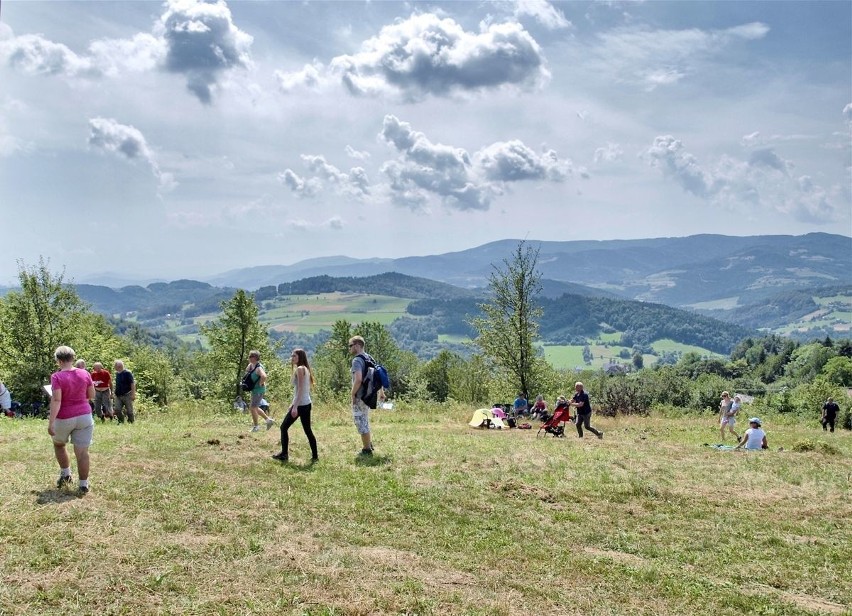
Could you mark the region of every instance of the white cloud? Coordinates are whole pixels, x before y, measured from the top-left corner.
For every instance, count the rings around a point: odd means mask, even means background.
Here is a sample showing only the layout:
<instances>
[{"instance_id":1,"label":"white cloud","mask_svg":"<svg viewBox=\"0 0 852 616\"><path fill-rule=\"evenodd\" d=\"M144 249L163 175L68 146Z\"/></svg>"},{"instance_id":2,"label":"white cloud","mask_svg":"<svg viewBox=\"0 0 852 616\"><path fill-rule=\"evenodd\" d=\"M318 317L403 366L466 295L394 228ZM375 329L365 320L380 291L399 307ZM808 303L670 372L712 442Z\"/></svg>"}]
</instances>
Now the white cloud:
<instances>
[{"instance_id":1,"label":"white cloud","mask_svg":"<svg viewBox=\"0 0 852 616\"><path fill-rule=\"evenodd\" d=\"M347 155L352 158L359 160L368 160L370 157L370 153L366 151L362 151L356 150L349 145L347 145L345 149Z\"/></svg>"},{"instance_id":2,"label":"white cloud","mask_svg":"<svg viewBox=\"0 0 852 616\"><path fill-rule=\"evenodd\" d=\"M720 30L704 30L696 28L677 30L652 29L645 26L627 26L605 31L598 35L599 44L582 51L589 54L589 65L604 75L611 75L620 82L641 85L650 90L662 86L674 84L696 73L700 62L709 57L723 53L737 42L752 41L765 37L770 28L763 23L755 22Z\"/></svg>"},{"instance_id":3,"label":"white cloud","mask_svg":"<svg viewBox=\"0 0 852 616\"><path fill-rule=\"evenodd\" d=\"M571 21L567 20L562 12L546 0L516 0L514 14L516 18L527 16L532 17L548 29L560 29L572 27Z\"/></svg>"},{"instance_id":4,"label":"white cloud","mask_svg":"<svg viewBox=\"0 0 852 616\"><path fill-rule=\"evenodd\" d=\"M593 159L595 163L608 162L614 162L622 159L624 151L619 144L611 143L607 143L605 147L600 147L595 150Z\"/></svg>"},{"instance_id":5,"label":"white cloud","mask_svg":"<svg viewBox=\"0 0 852 616\"><path fill-rule=\"evenodd\" d=\"M323 75L324 67L321 63L315 60L312 64L306 64L302 70L294 72L275 71L274 75L279 85L279 89L285 93L289 93L299 88L314 89L318 87L327 80Z\"/></svg>"},{"instance_id":6,"label":"white cloud","mask_svg":"<svg viewBox=\"0 0 852 616\"><path fill-rule=\"evenodd\" d=\"M844 119L849 126L852 127L852 103L848 103L843 110L843 115Z\"/></svg>"},{"instance_id":7,"label":"white cloud","mask_svg":"<svg viewBox=\"0 0 852 616\"><path fill-rule=\"evenodd\" d=\"M100 118L93 118L89 120L90 134L88 141L89 145L100 150L114 154L134 162L140 160L147 164L158 181L160 189L164 191L173 190L177 184L172 174L162 172L154 154L149 147L143 134L135 127L121 124L114 119Z\"/></svg>"},{"instance_id":8,"label":"white cloud","mask_svg":"<svg viewBox=\"0 0 852 616\"><path fill-rule=\"evenodd\" d=\"M665 176L675 181L686 191L712 204L735 209L748 203L791 215L800 220L821 224L837 220L840 215L839 208L830 201L827 191L814 183L809 176L793 177L791 172L794 167L793 163L783 159L770 148L763 148L752 151L748 161L738 160L728 156L723 157L709 170L702 168L695 156L686 151L682 143L673 136L658 136L654 142L642 155L652 166L660 169Z\"/></svg>"},{"instance_id":9,"label":"white cloud","mask_svg":"<svg viewBox=\"0 0 852 616\"><path fill-rule=\"evenodd\" d=\"M563 181L573 172L571 161L560 161L555 151L550 150L537 154L519 140L494 143L479 150L472 156L464 149L431 142L423 133L413 130L410 124L401 121L393 115L387 115L384 119L381 137L399 152L399 158L385 163L381 169L389 182L388 189L395 203L421 211L433 196L437 198L448 208L462 210L487 210L494 198L504 193L509 184L520 181L535 180ZM580 169L580 175L585 176L587 171Z\"/></svg>"},{"instance_id":10,"label":"white cloud","mask_svg":"<svg viewBox=\"0 0 852 616\"><path fill-rule=\"evenodd\" d=\"M407 100L421 100L429 96L447 96L457 93L472 92L502 87L535 87L549 78L541 48L528 32L518 23L483 24L480 33L467 32L451 18L441 18L431 13L413 15L406 20L383 27L378 35L364 42L359 53L335 57L330 64L331 70L338 75L350 92L357 95L396 94Z\"/></svg>"},{"instance_id":11,"label":"white cloud","mask_svg":"<svg viewBox=\"0 0 852 616\"><path fill-rule=\"evenodd\" d=\"M571 171L570 164L564 161L560 161L555 151L549 150L539 156L519 140L514 140L507 142L498 142L479 150L474 157L476 163L484 172L486 178L493 181L509 182L533 179L559 181L565 180Z\"/></svg>"},{"instance_id":12,"label":"white cloud","mask_svg":"<svg viewBox=\"0 0 852 616\"><path fill-rule=\"evenodd\" d=\"M337 194L356 199L362 199L371 194L370 182L365 170L360 167L352 167L348 173L342 171L330 163L322 155L300 155L303 161L313 177L301 177L291 169L286 169L283 173L279 174L278 179L300 197L314 197L328 184Z\"/></svg>"},{"instance_id":13,"label":"white cloud","mask_svg":"<svg viewBox=\"0 0 852 616\"><path fill-rule=\"evenodd\" d=\"M249 68L252 64L250 49L253 39L250 35L239 29L233 22L231 13L224 0L205 2L198 0L170 0L154 31L165 41L167 48L164 64L165 70L185 75L188 89L203 103L208 104L212 102L212 88L217 85L223 72L237 68Z\"/></svg>"},{"instance_id":14,"label":"white cloud","mask_svg":"<svg viewBox=\"0 0 852 616\"><path fill-rule=\"evenodd\" d=\"M98 76L100 72L93 64L89 58L80 56L65 45L48 40L38 34L27 34L10 38L0 42L0 56L8 65L27 74L74 77L79 76Z\"/></svg>"},{"instance_id":15,"label":"white cloud","mask_svg":"<svg viewBox=\"0 0 852 616\"><path fill-rule=\"evenodd\" d=\"M63 44L51 41L38 34L27 34L15 37L8 28L4 32L5 39L0 39L0 58L14 68L28 74L96 78L105 76L116 77L127 71L147 71L158 69L185 75L187 87L202 103L209 104L212 100L212 89L218 85L223 74L232 69L252 67L250 49L253 39L233 23L231 14L224 0L206 2L202 0L167 0L163 13L154 27L153 33L139 33L129 39L102 39L91 42L87 54L79 55Z\"/></svg>"}]
</instances>

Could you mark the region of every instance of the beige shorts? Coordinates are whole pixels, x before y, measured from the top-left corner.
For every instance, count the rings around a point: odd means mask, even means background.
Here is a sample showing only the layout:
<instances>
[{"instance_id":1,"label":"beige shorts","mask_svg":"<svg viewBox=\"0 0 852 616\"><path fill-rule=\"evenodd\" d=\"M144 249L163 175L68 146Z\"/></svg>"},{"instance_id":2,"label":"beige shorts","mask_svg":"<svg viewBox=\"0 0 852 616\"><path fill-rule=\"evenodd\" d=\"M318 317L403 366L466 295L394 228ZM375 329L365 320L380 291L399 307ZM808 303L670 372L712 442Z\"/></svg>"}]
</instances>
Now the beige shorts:
<instances>
[{"instance_id":1,"label":"beige shorts","mask_svg":"<svg viewBox=\"0 0 852 616\"><path fill-rule=\"evenodd\" d=\"M73 445L80 447L88 447L92 444L94 421L91 412L86 414L66 419L56 419L54 422L54 434L52 438L55 443L66 444L71 441Z\"/></svg>"},{"instance_id":2,"label":"beige shorts","mask_svg":"<svg viewBox=\"0 0 852 616\"><path fill-rule=\"evenodd\" d=\"M369 413L370 409L363 401L359 399L352 406L353 421L355 425L356 429L359 434L370 434Z\"/></svg>"}]
</instances>

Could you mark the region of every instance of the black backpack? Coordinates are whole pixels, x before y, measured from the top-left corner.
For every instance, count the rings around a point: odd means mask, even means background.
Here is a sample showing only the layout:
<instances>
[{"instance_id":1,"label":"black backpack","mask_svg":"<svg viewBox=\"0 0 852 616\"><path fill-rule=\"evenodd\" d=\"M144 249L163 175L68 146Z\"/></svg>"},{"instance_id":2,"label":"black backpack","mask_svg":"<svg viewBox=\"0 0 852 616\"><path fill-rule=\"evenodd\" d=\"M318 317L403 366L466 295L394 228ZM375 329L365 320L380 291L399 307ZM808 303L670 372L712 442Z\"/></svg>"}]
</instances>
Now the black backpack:
<instances>
[{"instance_id":1,"label":"black backpack","mask_svg":"<svg viewBox=\"0 0 852 616\"><path fill-rule=\"evenodd\" d=\"M253 369L245 374L241 382L241 389L246 392L251 391L254 389L256 382L252 377L252 375L260 365L258 362Z\"/></svg>"},{"instance_id":2,"label":"black backpack","mask_svg":"<svg viewBox=\"0 0 852 616\"><path fill-rule=\"evenodd\" d=\"M371 409L376 409L378 402L378 393L383 387L386 388L390 385L387 373L383 366L377 364L373 358L367 353L361 353L356 357L360 357L364 362L364 369L362 373L362 383L359 392L360 399Z\"/></svg>"}]
</instances>

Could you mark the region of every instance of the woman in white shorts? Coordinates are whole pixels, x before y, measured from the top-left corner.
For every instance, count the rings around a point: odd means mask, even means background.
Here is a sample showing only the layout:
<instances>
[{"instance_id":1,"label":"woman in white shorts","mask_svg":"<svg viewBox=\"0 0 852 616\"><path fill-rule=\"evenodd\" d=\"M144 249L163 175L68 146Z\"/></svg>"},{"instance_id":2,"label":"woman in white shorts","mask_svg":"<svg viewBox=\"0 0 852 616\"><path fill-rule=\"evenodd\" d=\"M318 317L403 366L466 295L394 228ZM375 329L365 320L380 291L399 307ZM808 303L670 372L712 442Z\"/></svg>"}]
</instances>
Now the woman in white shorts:
<instances>
[{"instance_id":1,"label":"woman in white shorts","mask_svg":"<svg viewBox=\"0 0 852 616\"><path fill-rule=\"evenodd\" d=\"M68 346L59 346L54 355L60 369L50 377L52 392L50 407L48 433L52 437L55 456L60 468L60 476L57 482L57 488L69 487L72 482L69 457L66 446L70 439L73 445L78 469L80 494L86 494L89 490L88 479L90 463L88 449L92 441L94 423L89 402L94 399L95 393L91 375L85 370L74 367L75 351Z\"/></svg>"},{"instance_id":2,"label":"woman in white shorts","mask_svg":"<svg viewBox=\"0 0 852 616\"><path fill-rule=\"evenodd\" d=\"M736 422L736 415L739 410L739 396L735 396L733 400L730 397L729 392L723 391L720 404L720 435L723 442L724 440L726 427L730 433L734 435L737 441L739 441L739 437L734 430ZM736 404L736 409L734 408Z\"/></svg>"}]
</instances>

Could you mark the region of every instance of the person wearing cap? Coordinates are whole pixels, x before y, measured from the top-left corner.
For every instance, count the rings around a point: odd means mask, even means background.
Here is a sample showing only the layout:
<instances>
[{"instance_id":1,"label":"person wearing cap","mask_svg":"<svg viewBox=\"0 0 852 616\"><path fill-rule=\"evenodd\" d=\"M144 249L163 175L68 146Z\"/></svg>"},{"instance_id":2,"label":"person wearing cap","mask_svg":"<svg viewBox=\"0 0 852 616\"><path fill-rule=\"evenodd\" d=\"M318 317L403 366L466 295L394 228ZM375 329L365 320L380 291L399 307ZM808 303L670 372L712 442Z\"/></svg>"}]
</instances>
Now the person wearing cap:
<instances>
[{"instance_id":1,"label":"person wearing cap","mask_svg":"<svg viewBox=\"0 0 852 616\"><path fill-rule=\"evenodd\" d=\"M729 392L723 391L721 397L721 401L719 406L720 410L720 434L722 441L724 441L726 427L738 442L740 438L733 429L736 422L736 414L739 410L739 404L734 410L734 403L739 401L739 396L736 396L734 400L731 399Z\"/></svg>"},{"instance_id":2,"label":"person wearing cap","mask_svg":"<svg viewBox=\"0 0 852 616\"><path fill-rule=\"evenodd\" d=\"M750 450L768 449L766 434L761 427L761 420L757 417L753 417L749 419L750 427L744 433L742 438L735 449L739 449L744 448Z\"/></svg>"}]
</instances>

